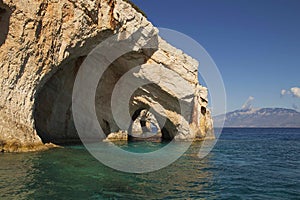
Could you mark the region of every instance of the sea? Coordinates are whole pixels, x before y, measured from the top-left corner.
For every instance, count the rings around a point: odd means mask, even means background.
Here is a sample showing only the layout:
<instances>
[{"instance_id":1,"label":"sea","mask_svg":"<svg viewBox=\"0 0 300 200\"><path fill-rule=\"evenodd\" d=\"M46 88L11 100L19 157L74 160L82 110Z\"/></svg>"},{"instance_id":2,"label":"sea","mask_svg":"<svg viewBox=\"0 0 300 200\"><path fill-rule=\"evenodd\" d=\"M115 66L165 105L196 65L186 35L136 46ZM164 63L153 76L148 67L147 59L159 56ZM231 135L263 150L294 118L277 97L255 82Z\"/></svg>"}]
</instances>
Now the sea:
<instances>
[{"instance_id":1,"label":"sea","mask_svg":"<svg viewBox=\"0 0 300 200\"><path fill-rule=\"evenodd\" d=\"M176 161L167 167L153 172L138 174L121 172L107 167L96 159L81 145L73 145L41 152L27 153L0 153L0 200L11 199L100 199L264 199L278 200L289 199L300 199L300 129L244 128L225 128L212 151L204 158L200 159L195 153L200 144L193 144L187 152ZM163 147L165 143L145 142L127 142L125 150L139 152L148 151L154 151Z\"/></svg>"}]
</instances>

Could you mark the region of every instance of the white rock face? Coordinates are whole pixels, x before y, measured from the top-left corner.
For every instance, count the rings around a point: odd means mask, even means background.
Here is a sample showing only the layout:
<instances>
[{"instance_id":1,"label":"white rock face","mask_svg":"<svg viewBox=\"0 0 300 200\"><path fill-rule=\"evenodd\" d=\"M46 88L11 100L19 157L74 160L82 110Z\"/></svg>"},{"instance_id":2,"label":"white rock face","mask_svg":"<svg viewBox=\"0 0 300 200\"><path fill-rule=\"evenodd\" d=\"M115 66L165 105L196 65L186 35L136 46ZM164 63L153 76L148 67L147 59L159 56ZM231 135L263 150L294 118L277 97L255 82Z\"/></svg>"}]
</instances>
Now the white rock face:
<instances>
[{"instance_id":1,"label":"white rock face","mask_svg":"<svg viewBox=\"0 0 300 200\"><path fill-rule=\"evenodd\" d=\"M77 71L88 54L100 43L112 35L117 35L120 42L126 39L142 28L147 32L157 32L156 28L140 13L135 10L131 5L121 0L55 0L43 1L33 0L29 2L16 0L2 0L0 4L0 61L0 92L0 151L31 151L44 149L43 143L50 142L56 143L75 142L79 140L74 124L72 114L72 91ZM114 87L122 75L137 65L142 65L141 70L133 75L138 79L146 79L154 83L153 84L141 87L133 94L129 106L129 111L132 116L137 110L153 108L156 112L156 118L167 117L166 124L161 129L165 138L185 139L204 138L207 132L212 132L212 122L207 107L207 89L199 85L197 74L198 62L158 37L157 38L157 48L152 50L136 49L114 61L99 82L96 95L96 108L98 120L106 135L113 132L126 131L120 129L114 121L110 105L111 95ZM188 105L193 105L190 113L180 113L177 107L179 102ZM146 69L148 64L159 64L160 68ZM172 79L157 78L171 73L175 74ZM175 87L182 78L186 81L183 87ZM188 131L191 127L192 131Z\"/></svg>"}]
</instances>

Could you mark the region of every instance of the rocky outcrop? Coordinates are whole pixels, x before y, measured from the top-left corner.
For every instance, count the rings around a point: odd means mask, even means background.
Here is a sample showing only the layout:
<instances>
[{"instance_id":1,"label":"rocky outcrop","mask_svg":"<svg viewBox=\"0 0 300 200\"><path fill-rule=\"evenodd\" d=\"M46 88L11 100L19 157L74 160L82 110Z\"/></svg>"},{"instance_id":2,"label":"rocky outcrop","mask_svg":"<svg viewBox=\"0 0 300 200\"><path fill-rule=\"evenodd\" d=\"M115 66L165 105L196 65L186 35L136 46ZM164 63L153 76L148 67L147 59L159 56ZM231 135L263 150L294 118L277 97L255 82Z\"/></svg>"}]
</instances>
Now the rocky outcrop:
<instances>
[{"instance_id":1,"label":"rocky outcrop","mask_svg":"<svg viewBox=\"0 0 300 200\"><path fill-rule=\"evenodd\" d=\"M127 131L117 131L119 132L111 133L102 141L108 142L111 141L127 141L128 139L128 135Z\"/></svg>"},{"instance_id":2,"label":"rocky outcrop","mask_svg":"<svg viewBox=\"0 0 300 200\"><path fill-rule=\"evenodd\" d=\"M155 34L157 30L142 14L138 12L127 2L120 0L31 0L31 2L14 0L0 0L0 79L1 83L0 88L0 151L30 151L46 148L44 143L52 142L56 144L79 141L72 114L72 91L77 72L87 55L100 43L112 35L117 35L119 41L125 40L141 28ZM153 83L135 90L130 103L130 115L139 115L140 110L154 108L156 118L166 117L166 123L160 127L164 139L183 139L204 138L207 132L212 132L212 123L207 108L207 90L198 84L197 70L198 62L170 45L157 35L157 48L150 50L136 49L114 61L99 82L96 95L96 111L99 122L106 135L122 131L114 121L110 105L111 95L114 87L123 74L138 65L142 66L140 71L133 75L138 79L147 79ZM188 124L182 124L180 120L182 116L178 108L178 102L194 105L192 112L186 115L185 120ZM175 74L171 80L157 80L158 75L161 77L171 73ZM145 64L159 64L160 68L147 69ZM175 85L183 78L187 85L181 88ZM193 88L189 90L184 87ZM193 131L188 131L189 127Z\"/></svg>"}]
</instances>

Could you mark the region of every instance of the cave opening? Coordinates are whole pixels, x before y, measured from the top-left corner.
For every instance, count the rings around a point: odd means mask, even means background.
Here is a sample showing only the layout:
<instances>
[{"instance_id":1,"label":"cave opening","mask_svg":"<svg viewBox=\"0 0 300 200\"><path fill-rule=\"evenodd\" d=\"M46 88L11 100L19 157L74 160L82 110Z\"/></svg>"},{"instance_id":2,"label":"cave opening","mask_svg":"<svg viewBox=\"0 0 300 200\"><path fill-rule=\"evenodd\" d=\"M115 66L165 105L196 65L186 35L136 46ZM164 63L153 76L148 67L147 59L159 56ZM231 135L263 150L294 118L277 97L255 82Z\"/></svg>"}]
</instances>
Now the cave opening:
<instances>
[{"instance_id":1,"label":"cave opening","mask_svg":"<svg viewBox=\"0 0 300 200\"><path fill-rule=\"evenodd\" d=\"M173 140L178 133L178 128L176 124L170 120L166 111L174 113L181 113L180 104L178 99L172 96L161 88L157 84L151 83L138 89L132 94L130 102L134 102L130 106L129 104L132 118L132 122L135 122L138 117L141 117L141 113L142 111L150 113L150 120L148 120L148 128L146 128L146 131L150 129L149 126L151 126L151 122L154 121L154 126L152 130L155 134L156 130L158 134L162 141L169 141ZM137 97L145 97L150 100L147 105L141 102L137 102ZM161 105L164 111L163 114L154 108L148 105ZM143 126L143 124L140 125Z\"/></svg>"},{"instance_id":2,"label":"cave opening","mask_svg":"<svg viewBox=\"0 0 300 200\"><path fill-rule=\"evenodd\" d=\"M72 113L72 95L73 87L75 80L77 72L85 58L84 56L73 59L60 68L46 81L42 88L37 92L35 100L34 115L35 127L38 134L44 143L66 144L81 143L77 133L74 123Z\"/></svg>"},{"instance_id":3,"label":"cave opening","mask_svg":"<svg viewBox=\"0 0 300 200\"><path fill-rule=\"evenodd\" d=\"M76 130L72 113L72 97L73 87L78 70L85 58L85 55L71 60L58 68L58 70L54 73L45 78L44 84L40 87L35 96L34 112L33 112L35 127L39 136L45 144L51 142L51 143L63 145L81 143L80 139ZM114 121L110 104L111 100L112 92L117 82L123 74L127 72L132 68L146 62L146 57L144 52L130 52L117 59L105 71L98 84L95 98L96 112L99 123L105 135L107 136L111 133L119 131L120 129ZM164 128L162 131L165 136L168 132ZM130 110L137 110L135 106ZM154 128L159 128L157 124ZM172 138L168 136L167 138Z\"/></svg>"},{"instance_id":4,"label":"cave opening","mask_svg":"<svg viewBox=\"0 0 300 200\"><path fill-rule=\"evenodd\" d=\"M206 107L202 106L201 107L201 113L204 117L205 116L207 111Z\"/></svg>"},{"instance_id":5,"label":"cave opening","mask_svg":"<svg viewBox=\"0 0 300 200\"><path fill-rule=\"evenodd\" d=\"M154 114L152 113L147 109L142 109L142 108L135 111L132 117L132 120L128 130L128 140L133 141L154 141L159 142L157 141L162 141L162 138L161 129L157 120Z\"/></svg>"},{"instance_id":6,"label":"cave opening","mask_svg":"<svg viewBox=\"0 0 300 200\"><path fill-rule=\"evenodd\" d=\"M0 34L0 46L5 43L5 41L7 37L9 30L10 17L12 12L12 11L9 7L4 4L2 0L0 2L0 25L1 29Z\"/></svg>"},{"instance_id":7,"label":"cave opening","mask_svg":"<svg viewBox=\"0 0 300 200\"><path fill-rule=\"evenodd\" d=\"M63 145L82 143L76 130L73 118L72 109L72 97L73 87L78 70L85 58L85 55L71 60L58 68L58 70L49 77L37 92L35 97L34 112L34 117L35 127L38 134L44 143L51 143ZM112 112L111 103L112 93L116 84L121 77L131 69L136 66L144 64L155 50L151 51L147 50L148 54L142 51L134 52L130 52L122 56L116 60L104 71L103 75L99 81L96 92L95 101L96 114L100 125L106 137L111 133L121 131L114 119ZM150 107L142 102L137 103L136 96L146 96L163 105L165 109L180 113L180 108L178 100L170 96L167 92L162 90L159 86L153 83L140 88L133 93L128 106L133 123L140 116L141 118L138 123L142 133L148 132L163 141L170 141L177 135L177 127L166 117L161 116L159 113L151 109L151 120L140 114L143 112L149 113ZM133 124L130 124L131 130L127 130L131 135Z\"/></svg>"}]
</instances>

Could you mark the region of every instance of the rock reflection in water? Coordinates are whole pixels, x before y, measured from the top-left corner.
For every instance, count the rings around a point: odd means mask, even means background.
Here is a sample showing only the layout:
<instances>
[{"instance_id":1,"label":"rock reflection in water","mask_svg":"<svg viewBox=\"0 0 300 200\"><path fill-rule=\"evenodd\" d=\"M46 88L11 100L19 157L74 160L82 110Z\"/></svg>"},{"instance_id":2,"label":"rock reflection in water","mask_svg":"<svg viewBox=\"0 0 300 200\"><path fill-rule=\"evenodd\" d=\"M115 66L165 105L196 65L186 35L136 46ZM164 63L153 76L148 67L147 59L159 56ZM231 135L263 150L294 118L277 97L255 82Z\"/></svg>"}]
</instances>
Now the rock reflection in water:
<instances>
[{"instance_id":1,"label":"rock reflection in water","mask_svg":"<svg viewBox=\"0 0 300 200\"><path fill-rule=\"evenodd\" d=\"M210 161L213 154L201 160L197 157L199 145L193 145L187 153L177 161L164 169L150 173L142 174L131 174L119 172L109 168L103 165L95 159L81 146L77 146L67 147L63 149L55 149L43 152L36 153L14 154L5 154L0 156L1 169L0 172L0 188L1 198L28 199L46 199L44 198L58 199L65 197L72 199L80 199L87 198L98 199L109 198L126 199L165 198L190 198L204 195L213 179L214 175L210 169L213 167ZM161 148L164 144L158 143L152 143L148 148L148 150ZM148 145L151 143L137 142L132 146L127 148L142 148L138 146Z\"/></svg>"},{"instance_id":2,"label":"rock reflection in water","mask_svg":"<svg viewBox=\"0 0 300 200\"><path fill-rule=\"evenodd\" d=\"M34 160L40 158L39 153L25 153L27 154L16 153L8 154L10 153L5 153L0 155L0 195L1 199L28 199L35 191L35 189L30 187L35 181L35 175L41 173L39 169L34 167Z\"/></svg>"}]
</instances>

